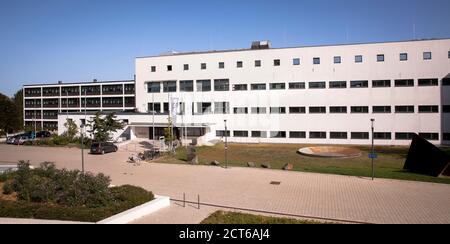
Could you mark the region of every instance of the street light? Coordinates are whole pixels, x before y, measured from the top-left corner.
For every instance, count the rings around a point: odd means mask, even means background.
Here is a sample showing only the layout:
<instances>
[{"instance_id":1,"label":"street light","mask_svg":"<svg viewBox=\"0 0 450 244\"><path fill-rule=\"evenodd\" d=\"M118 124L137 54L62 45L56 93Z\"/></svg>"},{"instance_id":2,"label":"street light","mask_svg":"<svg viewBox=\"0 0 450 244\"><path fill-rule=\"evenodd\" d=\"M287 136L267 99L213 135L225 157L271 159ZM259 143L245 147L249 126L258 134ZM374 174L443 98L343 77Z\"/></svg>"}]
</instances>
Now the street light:
<instances>
[{"instance_id":1,"label":"street light","mask_svg":"<svg viewBox=\"0 0 450 244\"><path fill-rule=\"evenodd\" d=\"M227 123L226 125L227 120L224 120L225 128L225 168L228 168L228 157L227 153L228 149L227 138Z\"/></svg>"},{"instance_id":2,"label":"street light","mask_svg":"<svg viewBox=\"0 0 450 244\"><path fill-rule=\"evenodd\" d=\"M372 140L372 150L371 154L372 170L372 182L374 179L374 173L375 175L374 168L374 160L375 156L374 145L374 125L375 119L372 118L371 120L371 124Z\"/></svg>"}]
</instances>

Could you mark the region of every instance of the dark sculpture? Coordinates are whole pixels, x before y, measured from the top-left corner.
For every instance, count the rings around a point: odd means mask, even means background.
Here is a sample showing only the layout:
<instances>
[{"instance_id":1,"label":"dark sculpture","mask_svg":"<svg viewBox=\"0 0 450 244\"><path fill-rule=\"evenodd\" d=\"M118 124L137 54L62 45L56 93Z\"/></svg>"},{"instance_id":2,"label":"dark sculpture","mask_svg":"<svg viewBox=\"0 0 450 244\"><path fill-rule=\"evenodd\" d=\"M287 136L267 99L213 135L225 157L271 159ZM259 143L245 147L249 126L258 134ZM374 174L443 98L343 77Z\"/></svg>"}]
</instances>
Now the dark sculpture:
<instances>
[{"instance_id":1,"label":"dark sculpture","mask_svg":"<svg viewBox=\"0 0 450 244\"><path fill-rule=\"evenodd\" d=\"M413 172L438 177L441 175L450 176L450 156L426 140L415 134L413 138L405 164L403 169Z\"/></svg>"}]
</instances>

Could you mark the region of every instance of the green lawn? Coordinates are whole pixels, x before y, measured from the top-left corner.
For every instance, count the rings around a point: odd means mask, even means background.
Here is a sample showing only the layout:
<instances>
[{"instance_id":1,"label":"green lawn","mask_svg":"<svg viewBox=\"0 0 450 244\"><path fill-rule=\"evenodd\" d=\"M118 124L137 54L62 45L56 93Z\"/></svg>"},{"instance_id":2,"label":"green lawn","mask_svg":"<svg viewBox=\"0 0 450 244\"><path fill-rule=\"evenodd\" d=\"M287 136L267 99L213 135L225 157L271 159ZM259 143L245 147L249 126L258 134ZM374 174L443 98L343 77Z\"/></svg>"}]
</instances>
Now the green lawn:
<instances>
[{"instance_id":1,"label":"green lawn","mask_svg":"<svg viewBox=\"0 0 450 244\"><path fill-rule=\"evenodd\" d=\"M273 169L281 169L287 163L293 164L295 171L311 172L358 176L371 177L371 160L368 158L371 148L367 146L349 146L358 149L362 151L363 155L359 158L341 159L314 158L303 156L297 153L298 149L312 145L278 144L229 144L228 157L229 166L247 167L247 162L255 162L259 168L262 163L269 163ZM450 178L439 178L408 172L403 170L404 163L408 152L408 147L375 147L378 157L375 161L375 176L378 178L384 178L406 180L432 182L450 184ZM224 145L220 143L212 147L197 147L197 152L200 164L208 165L214 160L219 161L224 166ZM167 157L158 160L158 162L169 163L185 163L186 159L186 150L184 147L177 150L175 156ZM444 149L449 153L450 149Z\"/></svg>"},{"instance_id":2,"label":"green lawn","mask_svg":"<svg viewBox=\"0 0 450 244\"><path fill-rule=\"evenodd\" d=\"M269 217L257 215L247 214L242 213L232 212L217 211L202 221L200 224L322 224L324 223L314 221L306 220L302 220L287 218Z\"/></svg>"}]
</instances>

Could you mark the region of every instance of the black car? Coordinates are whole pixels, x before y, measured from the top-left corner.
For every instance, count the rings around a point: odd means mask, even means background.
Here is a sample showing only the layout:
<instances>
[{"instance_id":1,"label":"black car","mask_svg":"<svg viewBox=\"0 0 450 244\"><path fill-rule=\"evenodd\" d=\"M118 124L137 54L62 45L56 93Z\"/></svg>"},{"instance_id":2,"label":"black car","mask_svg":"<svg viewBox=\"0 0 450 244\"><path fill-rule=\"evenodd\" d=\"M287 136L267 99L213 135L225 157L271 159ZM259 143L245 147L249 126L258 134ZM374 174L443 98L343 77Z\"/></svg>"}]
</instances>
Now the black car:
<instances>
[{"instance_id":1,"label":"black car","mask_svg":"<svg viewBox=\"0 0 450 244\"><path fill-rule=\"evenodd\" d=\"M36 133L36 138L47 138L51 137L51 133L47 131L40 131Z\"/></svg>"},{"instance_id":2,"label":"black car","mask_svg":"<svg viewBox=\"0 0 450 244\"><path fill-rule=\"evenodd\" d=\"M118 147L112 143L107 142L103 142L99 143L100 142L96 142L92 143L90 151L91 154L103 154L111 152L116 152L118 149Z\"/></svg>"}]
</instances>

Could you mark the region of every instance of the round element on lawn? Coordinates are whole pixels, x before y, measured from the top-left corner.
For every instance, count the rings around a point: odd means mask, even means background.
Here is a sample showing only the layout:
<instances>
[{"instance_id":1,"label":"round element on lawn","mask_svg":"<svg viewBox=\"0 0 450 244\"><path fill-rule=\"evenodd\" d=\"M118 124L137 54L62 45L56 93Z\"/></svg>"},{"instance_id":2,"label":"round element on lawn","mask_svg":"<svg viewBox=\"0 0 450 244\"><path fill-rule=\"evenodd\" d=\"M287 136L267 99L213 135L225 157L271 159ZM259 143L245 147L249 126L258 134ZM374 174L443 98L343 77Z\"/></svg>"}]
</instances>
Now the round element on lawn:
<instances>
[{"instance_id":1,"label":"round element on lawn","mask_svg":"<svg viewBox=\"0 0 450 244\"><path fill-rule=\"evenodd\" d=\"M309 147L303 148L298 151L301 155L312 157L334 158L354 158L359 157L363 154L357 149L344 147L330 146L322 146L320 147Z\"/></svg>"}]
</instances>

